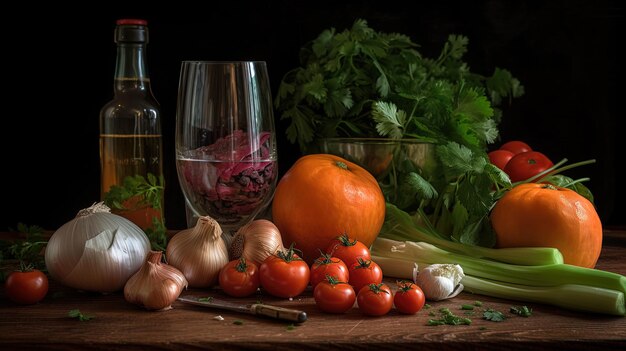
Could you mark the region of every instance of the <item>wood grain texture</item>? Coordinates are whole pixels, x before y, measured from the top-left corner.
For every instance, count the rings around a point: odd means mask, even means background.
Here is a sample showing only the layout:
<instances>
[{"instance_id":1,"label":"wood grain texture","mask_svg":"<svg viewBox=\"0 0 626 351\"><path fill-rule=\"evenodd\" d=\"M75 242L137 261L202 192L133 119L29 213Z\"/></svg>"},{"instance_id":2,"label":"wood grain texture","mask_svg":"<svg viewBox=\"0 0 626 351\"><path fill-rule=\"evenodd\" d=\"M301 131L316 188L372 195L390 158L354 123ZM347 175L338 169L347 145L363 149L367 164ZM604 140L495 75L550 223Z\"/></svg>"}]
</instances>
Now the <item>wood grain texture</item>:
<instances>
[{"instance_id":1,"label":"wood grain texture","mask_svg":"<svg viewBox=\"0 0 626 351\"><path fill-rule=\"evenodd\" d=\"M51 281L49 294L41 303L29 306L18 306L7 300L2 289L0 296L0 350L68 350L77 349L108 350L149 350L206 349L213 350L270 349L275 351L296 349L309 350L327 350L331 348L346 350L415 348L445 350L515 350L564 349L573 350L604 349L623 349L626 345L626 318L573 312L539 304L529 304L464 293L452 300L430 303L432 307L411 316L402 315L394 311L383 317L365 317L356 307L345 314L335 315L322 313L317 310L310 290L292 300L274 298L262 293L252 298L236 299L226 296L218 290L193 289L184 293L205 296L210 295L237 302L253 303L259 301L278 306L299 309L307 312L308 320L302 324L293 326L289 323L251 315L208 309L175 302L172 310L160 312L148 312L126 302L121 292L106 295L75 291ZM626 232L606 232L605 243L597 268L626 275ZM473 323L468 326L426 326L431 311L437 314L438 308L447 307L458 315L464 315L460 305L480 300L484 305L469 316ZM482 320L482 309L493 308L506 314L507 320L498 323ZM509 314L510 306L524 304L533 308L533 316L525 318ZM67 317L68 310L77 309L96 318L83 322ZM213 318L219 315L223 317L223 322Z\"/></svg>"}]
</instances>

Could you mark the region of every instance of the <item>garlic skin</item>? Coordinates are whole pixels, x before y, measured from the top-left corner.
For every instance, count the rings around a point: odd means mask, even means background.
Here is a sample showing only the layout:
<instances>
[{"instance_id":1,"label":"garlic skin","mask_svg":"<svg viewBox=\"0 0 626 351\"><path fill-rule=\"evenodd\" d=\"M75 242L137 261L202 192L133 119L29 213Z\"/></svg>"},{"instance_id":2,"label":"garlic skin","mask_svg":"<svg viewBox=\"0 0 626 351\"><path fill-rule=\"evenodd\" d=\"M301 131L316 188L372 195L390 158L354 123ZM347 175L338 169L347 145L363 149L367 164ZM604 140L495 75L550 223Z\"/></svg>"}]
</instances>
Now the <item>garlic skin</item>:
<instances>
[{"instance_id":1,"label":"garlic skin","mask_svg":"<svg viewBox=\"0 0 626 351\"><path fill-rule=\"evenodd\" d=\"M78 212L77 216L62 226L51 236L46 247L45 260L48 271L53 279L65 285L76 289L106 293L121 290L129 278L141 267L150 249L150 242L146 235L137 225L125 218L111 213L107 206L100 202Z\"/></svg>"},{"instance_id":2,"label":"garlic skin","mask_svg":"<svg viewBox=\"0 0 626 351\"><path fill-rule=\"evenodd\" d=\"M230 252L230 260L242 257L249 261L252 261L261 264L267 257L285 249L283 245L282 238L279 230L271 221L263 219L251 221L236 232Z\"/></svg>"},{"instance_id":3,"label":"garlic skin","mask_svg":"<svg viewBox=\"0 0 626 351\"><path fill-rule=\"evenodd\" d=\"M213 286L217 283L219 272L229 261L228 250L227 246L222 237L223 232L218 222L208 216L204 216L199 218L194 228L183 230L174 235L170 240L166 249L166 256L169 264L174 267L180 270L188 281L189 287L198 288L204 288Z\"/></svg>"},{"instance_id":4,"label":"garlic skin","mask_svg":"<svg viewBox=\"0 0 626 351\"><path fill-rule=\"evenodd\" d=\"M166 264L161 263L162 251L150 251L146 260L138 272L135 273L127 282L124 288L124 294L125 300L131 303L139 305L149 310L168 310L172 308L171 305L178 297L184 288L187 288L188 283L183 274L176 268Z\"/></svg>"},{"instance_id":5,"label":"garlic skin","mask_svg":"<svg viewBox=\"0 0 626 351\"><path fill-rule=\"evenodd\" d=\"M460 282L465 275L460 265L456 264L432 264L421 270L414 278L415 283L421 288L424 293L426 298L430 300L437 301L451 298L457 296L464 288Z\"/></svg>"}]
</instances>

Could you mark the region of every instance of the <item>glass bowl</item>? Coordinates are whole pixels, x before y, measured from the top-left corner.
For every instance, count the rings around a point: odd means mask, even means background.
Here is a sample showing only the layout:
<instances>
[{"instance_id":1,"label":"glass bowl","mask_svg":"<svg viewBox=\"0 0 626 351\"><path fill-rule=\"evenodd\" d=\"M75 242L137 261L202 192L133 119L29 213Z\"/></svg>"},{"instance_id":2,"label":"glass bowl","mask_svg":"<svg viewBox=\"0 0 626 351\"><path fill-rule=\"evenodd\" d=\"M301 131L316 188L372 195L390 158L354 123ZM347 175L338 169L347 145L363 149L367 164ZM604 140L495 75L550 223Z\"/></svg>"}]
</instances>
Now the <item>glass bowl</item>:
<instances>
[{"instance_id":1,"label":"glass bowl","mask_svg":"<svg viewBox=\"0 0 626 351\"><path fill-rule=\"evenodd\" d=\"M434 153L435 144L417 139L362 138L325 138L318 141L321 152L339 156L349 161L357 164L369 171L375 178L379 180L387 176L393 166L398 167L401 162L408 161L427 174L431 172L436 165Z\"/></svg>"}]
</instances>

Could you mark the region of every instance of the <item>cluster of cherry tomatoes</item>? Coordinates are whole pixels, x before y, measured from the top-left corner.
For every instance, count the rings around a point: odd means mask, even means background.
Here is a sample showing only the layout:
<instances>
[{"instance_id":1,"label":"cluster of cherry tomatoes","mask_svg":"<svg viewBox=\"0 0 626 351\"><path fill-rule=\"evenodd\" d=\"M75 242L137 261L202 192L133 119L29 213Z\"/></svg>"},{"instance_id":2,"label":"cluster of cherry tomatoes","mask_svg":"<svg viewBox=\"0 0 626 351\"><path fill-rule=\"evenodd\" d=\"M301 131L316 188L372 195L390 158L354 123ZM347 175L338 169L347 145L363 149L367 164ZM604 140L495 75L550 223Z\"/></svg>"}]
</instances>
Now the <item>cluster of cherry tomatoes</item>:
<instances>
[{"instance_id":1,"label":"cluster of cherry tomatoes","mask_svg":"<svg viewBox=\"0 0 626 351\"><path fill-rule=\"evenodd\" d=\"M346 234L332 240L324 252L320 252L320 257L314 261L310 267L298 255L293 247L266 258L259 266L254 262L248 262L243 259L237 259L230 262L220 271L219 283L225 293L237 297L249 296L261 287L271 295L283 298L290 298L300 295L309 284L313 289L313 295L317 306L321 311L329 313L343 313L351 309L356 301L359 309L366 315L379 316L388 313L394 305L400 313L413 314L419 311L425 304L425 295L418 286L409 281L399 281L395 295L387 284L382 283L383 273L379 265L371 259L370 250L358 240L351 240Z\"/></svg>"},{"instance_id":2,"label":"cluster of cherry tomatoes","mask_svg":"<svg viewBox=\"0 0 626 351\"><path fill-rule=\"evenodd\" d=\"M488 153L490 162L505 172L513 183L526 180L544 171L553 166L552 161L542 153L537 151L533 151L529 145L521 141L510 141L505 143L497 150L492 151Z\"/></svg>"}]
</instances>

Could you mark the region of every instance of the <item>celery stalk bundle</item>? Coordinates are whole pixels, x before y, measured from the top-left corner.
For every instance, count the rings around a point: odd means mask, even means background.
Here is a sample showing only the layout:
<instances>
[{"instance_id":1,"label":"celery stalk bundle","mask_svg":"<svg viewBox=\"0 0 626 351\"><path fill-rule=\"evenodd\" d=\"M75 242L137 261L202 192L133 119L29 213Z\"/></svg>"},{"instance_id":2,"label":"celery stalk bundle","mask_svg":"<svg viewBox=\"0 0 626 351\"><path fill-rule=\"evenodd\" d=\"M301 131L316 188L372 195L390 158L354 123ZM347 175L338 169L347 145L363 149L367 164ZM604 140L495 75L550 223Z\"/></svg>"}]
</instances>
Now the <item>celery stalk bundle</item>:
<instances>
[{"instance_id":1,"label":"celery stalk bundle","mask_svg":"<svg viewBox=\"0 0 626 351\"><path fill-rule=\"evenodd\" d=\"M372 246L373 259L380 265L385 273L394 275L400 278L412 278L414 263L421 267L437 263L455 263L461 265L466 275L462 282L468 292L502 298L548 304L575 310L624 316L626 312L625 298L626 290L626 277L614 273L564 264L561 256L557 249L543 248L493 249L476 247L445 240L427 228L418 228L407 213L388 203L386 224L379 237Z\"/></svg>"}]
</instances>

